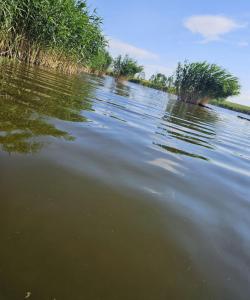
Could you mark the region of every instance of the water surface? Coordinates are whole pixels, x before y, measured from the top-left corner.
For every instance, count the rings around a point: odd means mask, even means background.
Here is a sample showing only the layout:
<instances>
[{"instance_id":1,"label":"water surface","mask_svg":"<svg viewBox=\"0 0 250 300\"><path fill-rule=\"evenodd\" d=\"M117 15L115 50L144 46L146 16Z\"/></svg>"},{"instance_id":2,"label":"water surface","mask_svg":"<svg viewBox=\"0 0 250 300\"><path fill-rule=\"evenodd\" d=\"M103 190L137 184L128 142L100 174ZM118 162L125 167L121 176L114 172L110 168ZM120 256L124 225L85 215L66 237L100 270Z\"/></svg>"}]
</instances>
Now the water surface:
<instances>
[{"instance_id":1,"label":"water surface","mask_svg":"<svg viewBox=\"0 0 250 300\"><path fill-rule=\"evenodd\" d=\"M0 235L1 239L0 256L0 300L18 300L26 298L38 300L98 300L223 299L227 300L250 299L250 123L237 118L237 114L218 108L210 110L178 102L172 96L134 84L117 82L109 77L100 78L87 75L69 76L50 71L2 61L0 72Z\"/></svg>"}]
</instances>

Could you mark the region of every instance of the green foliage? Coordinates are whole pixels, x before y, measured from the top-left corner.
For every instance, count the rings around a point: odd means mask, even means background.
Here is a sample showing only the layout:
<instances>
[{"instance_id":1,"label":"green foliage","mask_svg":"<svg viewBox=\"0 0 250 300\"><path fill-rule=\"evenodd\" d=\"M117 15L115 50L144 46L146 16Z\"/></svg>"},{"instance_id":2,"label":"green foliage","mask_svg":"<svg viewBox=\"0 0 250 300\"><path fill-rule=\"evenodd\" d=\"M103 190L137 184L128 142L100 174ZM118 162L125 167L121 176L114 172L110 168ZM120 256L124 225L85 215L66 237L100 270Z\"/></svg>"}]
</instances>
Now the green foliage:
<instances>
[{"instance_id":1,"label":"green foliage","mask_svg":"<svg viewBox=\"0 0 250 300\"><path fill-rule=\"evenodd\" d=\"M142 79L138 76L130 80L132 82L144 85L145 86L167 92L171 94L176 94L181 101L197 104L206 104L210 100L216 98L226 99L227 97L240 94L240 86L237 78L232 75L224 69L214 64L209 64L206 62L190 63L186 62L183 64L179 63L174 75L169 77L165 76L164 74L158 73L154 75L148 80Z\"/></svg>"},{"instance_id":2,"label":"green foliage","mask_svg":"<svg viewBox=\"0 0 250 300\"><path fill-rule=\"evenodd\" d=\"M126 77L124 78L130 77L134 77L137 73L141 73L143 70L144 69L143 66L138 65L138 62L127 55L124 56L126 57L122 57L120 54L118 57L114 59L113 64L113 75L118 78L119 77Z\"/></svg>"},{"instance_id":3,"label":"green foliage","mask_svg":"<svg viewBox=\"0 0 250 300\"><path fill-rule=\"evenodd\" d=\"M91 13L88 9L86 1L64 0L0 0L0 33L1 37L0 48L0 52L5 55L11 57L17 57L18 59L41 64L43 59L44 53L52 53L58 59L66 58L77 64L88 66L96 57L105 52L106 42L101 30L101 26L102 20L97 15L95 11ZM100 67L103 68L103 63Z\"/></svg>"},{"instance_id":4,"label":"green foliage","mask_svg":"<svg viewBox=\"0 0 250 300\"><path fill-rule=\"evenodd\" d=\"M149 81L151 82L152 86L158 89L164 90L169 92L171 90L173 91L173 89L170 89L173 87L173 78L172 76L168 77L166 75L159 73L156 74L151 76L150 80Z\"/></svg>"},{"instance_id":5,"label":"green foliage","mask_svg":"<svg viewBox=\"0 0 250 300\"><path fill-rule=\"evenodd\" d=\"M99 74L102 74L106 72L112 63L112 58L109 53L105 50L100 50L98 54L92 59L89 65L91 72Z\"/></svg>"},{"instance_id":6,"label":"green foliage","mask_svg":"<svg viewBox=\"0 0 250 300\"><path fill-rule=\"evenodd\" d=\"M148 80L145 80L145 77L143 78L142 79L140 73L137 77L130 80L131 82L139 84L155 89L160 90L173 94L175 94L175 89L173 85L173 80L174 82L173 76L168 77L163 74L159 73L156 74L151 76L152 77Z\"/></svg>"},{"instance_id":7,"label":"green foliage","mask_svg":"<svg viewBox=\"0 0 250 300\"><path fill-rule=\"evenodd\" d=\"M135 77L140 80L145 80L146 76L145 72L143 71L139 73L137 73L139 74Z\"/></svg>"},{"instance_id":8,"label":"green foliage","mask_svg":"<svg viewBox=\"0 0 250 300\"><path fill-rule=\"evenodd\" d=\"M204 62L190 63L186 62L183 64L179 63L177 69L175 73L175 80L174 85L176 89L176 93L180 100L191 103L197 104L201 103L202 104L206 103L210 100L216 98L221 98L225 99L230 96L234 95L238 95L240 91L240 86L237 78L231 75L229 72L217 65Z\"/></svg>"},{"instance_id":9,"label":"green foliage","mask_svg":"<svg viewBox=\"0 0 250 300\"><path fill-rule=\"evenodd\" d=\"M209 102L213 105L221 107L232 110L234 111L243 113L248 114L250 115L250 106L242 105L240 104L227 101L223 101L220 99L216 100L214 99Z\"/></svg>"},{"instance_id":10,"label":"green foliage","mask_svg":"<svg viewBox=\"0 0 250 300\"><path fill-rule=\"evenodd\" d=\"M166 89L161 86L155 84L149 80L142 79L138 78L133 78L128 81L145 86L151 88L159 90L166 91Z\"/></svg>"},{"instance_id":11,"label":"green foliage","mask_svg":"<svg viewBox=\"0 0 250 300\"><path fill-rule=\"evenodd\" d=\"M153 83L155 85L162 88L166 87L167 83L167 78L164 74L158 73L156 74L151 76L150 80L149 81Z\"/></svg>"}]
</instances>

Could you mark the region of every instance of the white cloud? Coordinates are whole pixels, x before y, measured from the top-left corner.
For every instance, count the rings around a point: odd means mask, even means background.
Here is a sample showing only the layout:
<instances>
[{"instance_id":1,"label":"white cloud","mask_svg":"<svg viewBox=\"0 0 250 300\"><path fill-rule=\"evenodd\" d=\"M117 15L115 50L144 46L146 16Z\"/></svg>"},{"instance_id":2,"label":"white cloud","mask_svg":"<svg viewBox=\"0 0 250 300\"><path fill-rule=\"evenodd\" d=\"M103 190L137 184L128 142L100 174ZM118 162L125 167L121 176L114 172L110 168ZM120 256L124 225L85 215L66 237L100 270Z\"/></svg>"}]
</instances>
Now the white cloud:
<instances>
[{"instance_id":1,"label":"white cloud","mask_svg":"<svg viewBox=\"0 0 250 300\"><path fill-rule=\"evenodd\" d=\"M249 45L249 43L245 41L242 41L238 43L238 46L242 48L250 46Z\"/></svg>"},{"instance_id":2,"label":"white cloud","mask_svg":"<svg viewBox=\"0 0 250 300\"><path fill-rule=\"evenodd\" d=\"M246 27L246 24L240 24L230 18L218 15L197 15L189 18L184 21L184 26L188 29L193 33L195 34L199 34L204 38L203 42L205 43L207 42L220 40L222 35L226 34L234 30L241 28Z\"/></svg>"},{"instance_id":3,"label":"white cloud","mask_svg":"<svg viewBox=\"0 0 250 300\"><path fill-rule=\"evenodd\" d=\"M116 56L120 54L123 55L127 54L137 59L148 59L155 60L159 58L157 54L151 52L145 49L139 48L135 46L119 40L118 39L110 38L109 39L109 45L110 51L113 56Z\"/></svg>"},{"instance_id":4,"label":"white cloud","mask_svg":"<svg viewBox=\"0 0 250 300\"><path fill-rule=\"evenodd\" d=\"M110 37L108 37L109 43L109 50L110 52L113 57L120 55L118 54L125 55L127 54L136 59L137 59L140 64L144 66L144 71L146 75L147 79L148 78L152 75L158 73L162 73L168 76L172 75L174 70L174 68L164 66L159 64L160 62L160 56L145 49L139 48L135 46L114 38Z\"/></svg>"}]
</instances>

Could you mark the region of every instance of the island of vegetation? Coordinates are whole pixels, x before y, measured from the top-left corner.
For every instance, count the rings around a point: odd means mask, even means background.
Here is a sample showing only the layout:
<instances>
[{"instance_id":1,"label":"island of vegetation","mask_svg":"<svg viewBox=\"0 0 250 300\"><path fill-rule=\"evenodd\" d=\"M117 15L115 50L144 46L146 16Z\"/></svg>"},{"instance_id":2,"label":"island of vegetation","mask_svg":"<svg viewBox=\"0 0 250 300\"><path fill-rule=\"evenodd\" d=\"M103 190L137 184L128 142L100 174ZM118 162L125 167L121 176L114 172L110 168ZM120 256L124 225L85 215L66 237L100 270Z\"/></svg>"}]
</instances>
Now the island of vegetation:
<instances>
[{"instance_id":1,"label":"island of vegetation","mask_svg":"<svg viewBox=\"0 0 250 300\"><path fill-rule=\"evenodd\" d=\"M179 63L176 70L172 76L168 77L160 73L152 76L148 81L143 78L144 74L140 74L137 78L132 78L130 81L173 94L175 94L181 101L193 104L206 105L214 99L220 99L220 104L229 97L237 95L240 93L240 87L238 79L232 75L226 70L215 64L210 64L206 62L200 62L190 63L186 61L184 64Z\"/></svg>"},{"instance_id":2,"label":"island of vegetation","mask_svg":"<svg viewBox=\"0 0 250 300\"><path fill-rule=\"evenodd\" d=\"M71 73L84 71L100 75L105 74L111 75L120 80L127 80L176 95L179 100L189 103L203 105L208 103L250 114L250 108L225 101L230 96L239 95L240 87L238 79L219 66L205 62L179 63L173 75L169 77L159 73L146 80L143 66L139 65L137 61L127 55L123 57L121 55L113 60L108 51L108 42L102 31L102 20L95 11L91 12L85 0L62 0L58 1L52 0L1 0L0 21L0 56L16 59L23 62L53 68L65 72Z\"/></svg>"}]
</instances>

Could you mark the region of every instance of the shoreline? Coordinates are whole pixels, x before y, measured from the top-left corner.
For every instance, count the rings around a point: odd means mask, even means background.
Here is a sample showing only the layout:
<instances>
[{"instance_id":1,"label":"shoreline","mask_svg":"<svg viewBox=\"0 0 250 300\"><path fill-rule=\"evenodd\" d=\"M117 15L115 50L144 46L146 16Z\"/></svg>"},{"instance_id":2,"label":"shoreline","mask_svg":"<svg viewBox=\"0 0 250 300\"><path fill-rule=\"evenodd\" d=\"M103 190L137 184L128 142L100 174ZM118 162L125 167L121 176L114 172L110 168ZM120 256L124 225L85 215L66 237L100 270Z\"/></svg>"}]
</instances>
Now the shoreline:
<instances>
[{"instance_id":1,"label":"shoreline","mask_svg":"<svg viewBox=\"0 0 250 300\"><path fill-rule=\"evenodd\" d=\"M47 59L47 61L43 63L39 64L34 62L22 60L16 57L10 57L0 54L0 60L9 60L15 62L24 64L36 67L43 68L50 70L53 70L57 72L62 72L63 74L67 74L71 75L83 73L90 74L98 76L102 76L105 75L110 76L116 78L108 72L104 72L102 73L94 71L89 68L82 66L68 63L70 62L68 60L67 65L62 65L62 62L58 61L50 64L51 59ZM250 115L250 106L240 104L227 101L221 102L217 100L213 100L208 104L230 110L236 112L241 113L246 115ZM155 86L147 80L133 79L129 79L123 78L123 80L129 82L140 85L146 87L173 95L176 95L167 89L169 88L162 88ZM51 58L48 54L46 58Z\"/></svg>"},{"instance_id":2,"label":"shoreline","mask_svg":"<svg viewBox=\"0 0 250 300\"><path fill-rule=\"evenodd\" d=\"M250 115L250 106L240 104L228 101L221 102L221 103L216 100L212 100L210 104L214 106L220 107L226 109L240 113L247 115Z\"/></svg>"},{"instance_id":3,"label":"shoreline","mask_svg":"<svg viewBox=\"0 0 250 300\"><path fill-rule=\"evenodd\" d=\"M233 111L247 115L250 115L250 106L240 104L228 101L219 102L218 100L212 100L209 104L213 106L215 106L219 107ZM167 86L165 89L159 88L158 88L151 83L147 80L133 79L128 79L128 82L132 82L132 83L144 86L157 90L174 95L174 94L167 90Z\"/></svg>"}]
</instances>

